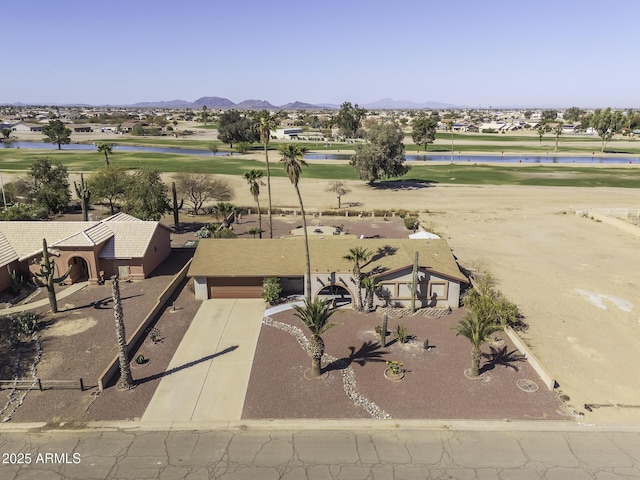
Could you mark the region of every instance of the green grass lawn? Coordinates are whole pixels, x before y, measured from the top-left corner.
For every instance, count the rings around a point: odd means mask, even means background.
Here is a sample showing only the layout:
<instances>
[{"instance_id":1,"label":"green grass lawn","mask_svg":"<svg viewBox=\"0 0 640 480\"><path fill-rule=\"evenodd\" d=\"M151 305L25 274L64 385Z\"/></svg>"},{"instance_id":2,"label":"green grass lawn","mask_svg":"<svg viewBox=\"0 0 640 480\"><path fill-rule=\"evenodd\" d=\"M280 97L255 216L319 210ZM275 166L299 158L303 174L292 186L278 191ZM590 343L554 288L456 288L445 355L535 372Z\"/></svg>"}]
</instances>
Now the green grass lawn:
<instances>
[{"instance_id":1,"label":"green grass lawn","mask_svg":"<svg viewBox=\"0 0 640 480\"><path fill-rule=\"evenodd\" d=\"M640 171L634 168L569 166L539 165L518 166L508 165L485 165L460 163L452 165L436 165L414 164L410 172L401 179L453 184L533 185L552 186L640 188ZM251 169L265 169L264 163L255 160L232 157L199 156L137 152L115 152L110 159L129 169L136 169L144 164L165 173L184 171L202 173L240 175ZM47 157L62 162L72 172L96 170L104 165L104 157L96 152L14 149L0 150L0 169L9 172L27 171L35 159ZM358 180L358 175L349 164L328 163L313 163L303 169L302 176L308 178ZM284 177L285 173L279 163L273 161L272 174L277 177Z\"/></svg>"}]
</instances>

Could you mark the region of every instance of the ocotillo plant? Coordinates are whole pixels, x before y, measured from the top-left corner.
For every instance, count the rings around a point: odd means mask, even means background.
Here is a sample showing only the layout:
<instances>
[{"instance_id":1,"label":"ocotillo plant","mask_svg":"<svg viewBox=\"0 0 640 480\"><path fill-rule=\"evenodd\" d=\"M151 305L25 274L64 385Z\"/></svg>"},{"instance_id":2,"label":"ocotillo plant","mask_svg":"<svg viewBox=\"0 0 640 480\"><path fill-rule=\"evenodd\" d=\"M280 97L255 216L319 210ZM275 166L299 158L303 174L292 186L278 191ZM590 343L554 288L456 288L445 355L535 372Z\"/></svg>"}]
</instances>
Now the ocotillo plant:
<instances>
[{"instance_id":1,"label":"ocotillo plant","mask_svg":"<svg viewBox=\"0 0 640 480\"><path fill-rule=\"evenodd\" d=\"M55 285L63 282L68 276L72 267L70 266L66 273L59 277L55 277L55 262L50 259L46 239L43 239L43 249L42 260L40 264L40 272L34 274L40 278L40 283L47 288L50 305L53 313L58 313Z\"/></svg>"},{"instance_id":2,"label":"ocotillo plant","mask_svg":"<svg viewBox=\"0 0 640 480\"><path fill-rule=\"evenodd\" d=\"M121 377L121 385L122 389L129 390L136 386L133 380L129 363L128 353L125 330L123 319L123 314L119 284L119 278L117 274L111 278L112 282L112 296L114 303L114 314L118 347L118 352Z\"/></svg>"},{"instance_id":3,"label":"ocotillo plant","mask_svg":"<svg viewBox=\"0 0 640 480\"><path fill-rule=\"evenodd\" d=\"M80 187L74 180L74 184L75 190L77 195L80 200L82 211L83 217L83 221L88 221L88 211L91 194L90 190L87 184L85 184L83 174L81 174L81 178Z\"/></svg>"},{"instance_id":4,"label":"ocotillo plant","mask_svg":"<svg viewBox=\"0 0 640 480\"><path fill-rule=\"evenodd\" d=\"M174 226L177 230L179 227L179 210L183 208L184 199L182 199L178 205L177 196L177 192L175 182L172 182L172 203L169 204L169 208L173 211L174 222Z\"/></svg>"}]
</instances>

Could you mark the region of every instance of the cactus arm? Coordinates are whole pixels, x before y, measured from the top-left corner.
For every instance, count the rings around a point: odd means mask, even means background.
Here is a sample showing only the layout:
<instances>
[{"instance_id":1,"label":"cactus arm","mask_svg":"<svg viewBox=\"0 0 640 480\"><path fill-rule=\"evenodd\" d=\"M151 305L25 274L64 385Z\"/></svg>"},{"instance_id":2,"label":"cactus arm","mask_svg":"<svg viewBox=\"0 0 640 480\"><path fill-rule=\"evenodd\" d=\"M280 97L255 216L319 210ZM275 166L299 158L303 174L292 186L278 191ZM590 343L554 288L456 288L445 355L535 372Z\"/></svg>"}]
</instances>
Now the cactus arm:
<instances>
[{"instance_id":1,"label":"cactus arm","mask_svg":"<svg viewBox=\"0 0 640 480\"><path fill-rule=\"evenodd\" d=\"M72 269L72 266L69 266L69 267L65 274L57 278L53 278L53 282L56 283L62 283L69 275Z\"/></svg>"}]
</instances>

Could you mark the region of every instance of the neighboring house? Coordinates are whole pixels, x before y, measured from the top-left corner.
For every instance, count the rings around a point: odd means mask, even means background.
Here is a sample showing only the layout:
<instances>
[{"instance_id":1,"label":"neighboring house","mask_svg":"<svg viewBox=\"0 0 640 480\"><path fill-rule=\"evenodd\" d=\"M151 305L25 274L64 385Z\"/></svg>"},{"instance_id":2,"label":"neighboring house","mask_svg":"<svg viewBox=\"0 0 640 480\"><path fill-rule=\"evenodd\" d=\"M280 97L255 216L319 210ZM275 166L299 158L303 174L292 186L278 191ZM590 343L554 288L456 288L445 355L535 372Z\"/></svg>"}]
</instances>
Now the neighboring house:
<instances>
[{"instance_id":1,"label":"neighboring house","mask_svg":"<svg viewBox=\"0 0 640 480\"><path fill-rule=\"evenodd\" d=\"M12 131L20 133L37 132L42 132L46 125L38 124L29 124L21 122L12 126Z\"/></svg>"},{"instance_id":2,"label":"neighboring house","mask_svg":"<svg viewBox=\"0 0 640 480\"><path fill-rule=\"evenodd\" d=\"M305 131L300 127L292 127L290 128L279 128L274 131L270 132L271 137L277 139L284 139L286 140L297 139L299 135L300 135Z\"/></svg>"},{"instance_id":3,"label":"neighboring house","mask_svg":"<svg viewBox=\"0 0 640 480\"><path fill-rule=\"evenodd\" d=\"M71 271L66 283L73 283L86 280L94 284L119 272L121 277L135 279L145 278L171 253L170 238L170 228L158 222L144 221L122 213L118 213L101 221L87 222L22 222L12 221L0 222L0 291L10 286L10 272L14 270L24 272L38 272L42 254L42 239L46 239L56 265L56 275L63 275L71 265Z\"/></svg>"},{"instance_id":4,"label":"neighboring house","mask_svg":"<svg viewBox=\"0 0 640 480\"><path fill-rule=\"evenodd\" d=\"M73 127L73 131L76 133L92 133L93 131L92 127L87 125L82 125L80 126L75 126Z\"/></svg>"},{"instance_id":5,"label":"neighboring house","mask_svg":"<svg viewBox=\"0 0 640 480\"><path fill-rule=\"evenodd\" d=\"M377 279L378 289L375 303L379 305L410 305L412 270L416 250L419 254L417 307L459 307L461 286L467 283L456 262L445 240L382 239L360 239L350 236L310 237L311 274L312 298L321 295L353 298L356 287L352 273L353 264L343 258L351 248L359 246L367 249L373 253L371 260L361 267L363 274L371 274ZM219 298L261 298L263 280L268 277L279 277L285 295L304 295L306 263L304 242L302 238L287 238L283 239L214 239L200 240L188 274L194 281L196 299Z\"/></svg>"}]
</instances>

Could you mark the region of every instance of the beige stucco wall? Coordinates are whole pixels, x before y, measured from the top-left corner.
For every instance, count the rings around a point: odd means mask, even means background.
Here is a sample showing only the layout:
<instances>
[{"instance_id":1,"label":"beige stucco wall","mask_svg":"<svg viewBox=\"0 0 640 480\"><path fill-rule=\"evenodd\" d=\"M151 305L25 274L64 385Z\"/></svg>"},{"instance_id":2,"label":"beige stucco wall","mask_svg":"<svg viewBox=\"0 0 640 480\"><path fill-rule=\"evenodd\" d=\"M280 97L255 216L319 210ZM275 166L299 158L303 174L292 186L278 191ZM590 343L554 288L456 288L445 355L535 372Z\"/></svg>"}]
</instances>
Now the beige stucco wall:
<instances>
[{"instance_id":1,"label":"beige stucco wall","mask_svg":"<svg viewBox=\"0 0 640 480\"><path fill-rule=\"evenodd\" d=\"M158 225L150 241L147 249L142 260L142 272L145 278L166 259L170 255L171 251L170 231Z\"/></svg>"}]
</instances>

